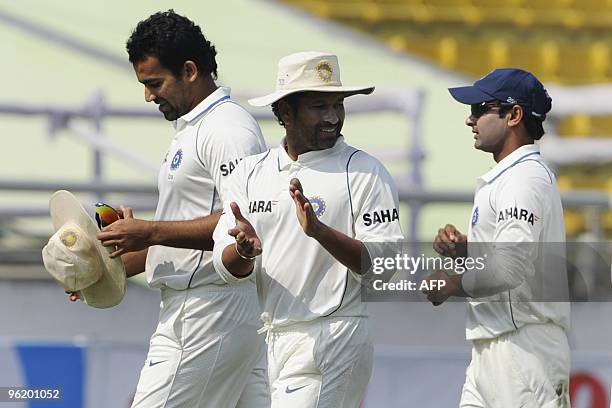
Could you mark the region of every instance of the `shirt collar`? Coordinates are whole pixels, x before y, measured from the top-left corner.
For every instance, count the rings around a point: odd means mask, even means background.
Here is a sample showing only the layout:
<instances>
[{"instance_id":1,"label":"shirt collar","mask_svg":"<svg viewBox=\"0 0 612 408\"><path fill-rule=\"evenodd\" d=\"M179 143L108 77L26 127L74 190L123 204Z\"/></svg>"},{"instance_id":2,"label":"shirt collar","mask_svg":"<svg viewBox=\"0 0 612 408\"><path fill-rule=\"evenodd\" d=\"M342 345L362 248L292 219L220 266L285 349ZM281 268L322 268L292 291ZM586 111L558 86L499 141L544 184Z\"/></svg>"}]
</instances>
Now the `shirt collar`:
<instances>
[{"instance_id":1,"label":"shirt collar","mask_svg":"<svg viewBox=\"0 0 612 408\"><path fill-rule=\"evenodd\" d=\"M527 144L529 145L524 145L515 150L495 165L493 168L483 175L479 177L479 180L485 183L490 183L507 170L515 165L523 159L529 156L535 156L539 157L540 153L540 149L538 145L534 144Z\"/></svg>"},{"instance_id":2,"label":"shirt collar","mask_svg":"<svg viewBox=\"0 0 612 408\"><path fill-rule=\"evenodd\" d=\"M203 100L190 111L173 122L173 126L177 132L183 129L190 123L194 121L204 114L208 112L218 104L230 98L230 87L218 87L216 90Z\"/></svg>"},{"instance_id":3,"label":"shirt collar","mask_svg":"<svg viewBox=\"0 0 612 408\"><path fill-rule=\"evenodd\" d=\"M278 167L279 171L286 169L293 164L302 165L306 165L322 158L327 157L343 149L346 145L346 143L343 136L339 136L333 147L322 150L315 150L303 153L299 155L296 161L293 161L288 155L286 151L286 142L285 137L281 140L278 157Z\"/></svg>"}]
</instances>

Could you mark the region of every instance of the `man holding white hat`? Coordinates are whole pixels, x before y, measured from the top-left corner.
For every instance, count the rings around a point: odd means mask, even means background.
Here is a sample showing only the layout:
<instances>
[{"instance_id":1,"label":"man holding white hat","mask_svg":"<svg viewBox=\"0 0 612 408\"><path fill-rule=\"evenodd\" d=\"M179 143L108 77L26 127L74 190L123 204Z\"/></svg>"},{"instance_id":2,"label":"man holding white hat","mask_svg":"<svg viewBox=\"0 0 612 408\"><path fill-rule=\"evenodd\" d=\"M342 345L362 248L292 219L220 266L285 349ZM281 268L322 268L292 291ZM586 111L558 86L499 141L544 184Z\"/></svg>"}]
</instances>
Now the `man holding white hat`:
<instances>
[{"instance_id":1,"label":"man holding white hat","mask_svg":"<svg viewBox=\"0 0 612 408\"><path fill-rule=\"evenodd\" d=\"M107 226L97 236L105 247L112 248L111 258L122 257L128 277L145 271L148 284L162 292L159 323L150 340L148 353L140 374L132 408L268 408L270 403L265 364L265 346L262 336L257 333L259 308L254 281L228 282L216 272L211 260L212 234L222 207L226 179L242 157L265 151L265 145L258 124L250 114L231 99L230 88L216 86L217 72L216 49L193 21L170 10L156 13L139 22L128 40L126 47L138 81L143 84L145 100L157 104L165 118L173 123L175 132L158 175L159 200L154 221L134 219L129 208L123 210L124 218Z\"/></svg>"},{"instance_id":2,"label":"man holding white hat","mask_svg":"<svg viewBox=\"0 0 612 408\"><path fill-rule=\"evenodd\" d=\"M110 258L107 249L95 238L99 230L93 220L74 196L67 191L62 190L53 194L50 200L50 212L54 228L56 231L42 251L44 266L67 292L76 292L83 301L90 306L98 308L106 308L114 306L121 302L126 290L126 276L123 264L120 258Z\"/></svg>"},{"instance_id":3,"label":"man holding white hat","mask_svg":"<svg viewBox=\"0 0 612 408\"><path fill-rule=\"evenodd\" d=\"M403 238L398 217L398 194L392 178L377 159L345 143L341 131L345 115L343 101L346 96L371 93L374 87L350 87L341 85L337 56L328 53L301 52L280 59L275 93L248 101L255 106L272 105L272 110L286 133L281 146L241 161L229 180L224 211L214 233L213 261L217 271L229 281L245 280L255 271L262 309L263 331L267 332L268 364L273 407L358 407L365 393L372 369L372 346L368 326L366 305L360 301L360 281L362 271L368 268L368 243L378 241L397 241ZM374 213L390 215L386 217L373 217Z\"/></svg>"}]
</instances>

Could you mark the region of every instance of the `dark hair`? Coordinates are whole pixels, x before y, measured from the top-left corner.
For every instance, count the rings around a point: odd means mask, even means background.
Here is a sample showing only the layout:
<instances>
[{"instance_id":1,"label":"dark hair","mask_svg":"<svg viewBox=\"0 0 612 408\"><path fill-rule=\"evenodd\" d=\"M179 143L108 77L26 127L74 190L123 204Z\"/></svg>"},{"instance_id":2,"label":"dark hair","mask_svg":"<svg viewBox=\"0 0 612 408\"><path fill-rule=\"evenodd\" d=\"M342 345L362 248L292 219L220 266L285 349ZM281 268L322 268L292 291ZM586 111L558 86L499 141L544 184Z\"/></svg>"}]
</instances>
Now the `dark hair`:
<instances>
[{"instance_id":1,"label":"dark hair","mask_svg":"<svg viewBox=\"0 0 612 408\"><path fill-rule=\"evenodd\" d=\"M126 47L129 57L129 61L133 64L143 61L150 56L155 57L177 77L181 75L185 61L190 60L194 62L202 75L211 74L213 78L217 79L217 64L215 58L217 53L214 46L204 36L199 26L187 18L179 15L171 9L165 12L157 12L145 20L139 22L126 43Z\"/></svg>"},{"instance_id":2,"label":"dark hair","mask_svg":"<svg viewBox=\"0 0 612 408\"><path fill-rule=\"evenodd\" d=\"M543 127L543 122L539 119L530 115L529 116L525 116L524 120L524 124L526 129L529 136L535 140L540 140L545 133Z\"/></svg>"},{"instance_id":3,"label":"dark hair","mask_svg":"<svg viewBox=\"0 0 612 408\"><path fill-rule=\"evenodd\" d=\"M523 120L524 125L527 132L530 137L535 140L540 140L545 133L543 127L541 120L527 113L526 108L521 105L524 113ZM500 105L499 115L501 119L511 110L514 105L509 103L501 102Z\"/></svg>"},{"instance_id":4,"label":"dark hair","mask_svg":"<svg viewBox=\"0 0 612 408\"><path fill-rule=\"evenodd\" d=\"M279 109L279 102L284 101L288 104L293 112L297 112L297 107L299 99L301 93L298 92L293 94L288 95L275 102L271 105L273 113L277 120L280 125L284 127L285 125L280 116Z\"/></svg>"}]
</instances>

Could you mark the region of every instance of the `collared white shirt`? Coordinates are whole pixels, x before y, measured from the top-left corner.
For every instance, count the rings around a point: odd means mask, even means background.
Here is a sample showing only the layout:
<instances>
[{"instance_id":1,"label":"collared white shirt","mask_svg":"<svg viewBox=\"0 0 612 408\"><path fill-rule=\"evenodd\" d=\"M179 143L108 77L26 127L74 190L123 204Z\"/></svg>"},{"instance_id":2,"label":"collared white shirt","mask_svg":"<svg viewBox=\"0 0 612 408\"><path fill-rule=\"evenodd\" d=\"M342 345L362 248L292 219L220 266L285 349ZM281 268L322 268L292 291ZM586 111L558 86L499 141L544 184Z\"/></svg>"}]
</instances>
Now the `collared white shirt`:
<instances>
[{"instance_id":1,"label":"collared white shirt","mask_svg":"<svg viewBox=\"0 0 612 408\"><path fill-rule=\"evenodd\" d=\"M339 262L316 241L305 234L297 218L295 205L289 194L289 182L294 177L300 180L304 194L312 204L315 213L323 223L351 237L363 241L395 241L403 239L398 214L398 194L393 180L381 163L371 156L348 145L341 136L332 148L304 153L294 162L282 146L243 160L230 178L226 207L214 233L215 244L213 257L215 268L230 282L236 280L223 265L221 255L224 248L236 242L226 231L235 226L235 219L229 207L229 201L236 201L243 215L252 223L262 243L263 254L258 258L255 270L258 290L263 311L262 320L273 327L308 321L324 316L366 316L365 304L360 301L360 278Z\"/></svg>"},{"instance_id":2,"label":"collared white shirt","mask_svg":"<svg viewBox=\"0 0 612 408\"><path fill-rule=\"evenodd\" d=\"M496 337L503 333L514 330L526 324L553 322L564 328L569 328L569 303L542 301L546 292L555 291L554 299L567 290L567 279L565 267L565 235L562 205L554 174L542 160L538 146L533 144L520 147L502 160L493 168L478 179L468 236L468 255L474 259L486 252L489 257L485 271L471 270L465 273L462 279L464 290L474 297L469 303L466 333L468 340Z\"/></svg>"},{"instance_id":3,"label":"collared white shirt","mask_svg":"<svg viewBox=\"0 0 612 408\"><path fill-rule=\"evenodd\" d=\"M231 100L229 88L220 87L189 112L173 122L176 131L158 175L159 200L154 219L167 221L190 220L209 215L213 212L221 210L225 182L240 160L244 157L265 151L266 147L258 124L246 110ZM154 246L149 249L146 264L146 275L148 283L155 287L165 286L179 290L204 284L225 284L213 268L211 261L211 252L189 249Z\"/></svg>"}]
</instances>

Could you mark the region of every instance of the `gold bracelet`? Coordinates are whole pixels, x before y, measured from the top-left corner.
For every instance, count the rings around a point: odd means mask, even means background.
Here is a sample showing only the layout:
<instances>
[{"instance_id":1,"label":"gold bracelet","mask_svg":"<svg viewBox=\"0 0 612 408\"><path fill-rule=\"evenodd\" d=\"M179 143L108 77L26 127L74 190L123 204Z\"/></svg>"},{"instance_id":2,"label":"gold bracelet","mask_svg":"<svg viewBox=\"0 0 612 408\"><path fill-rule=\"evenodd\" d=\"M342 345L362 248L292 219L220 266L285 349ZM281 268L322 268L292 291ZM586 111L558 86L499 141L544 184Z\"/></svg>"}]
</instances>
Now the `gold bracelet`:
<instances>
[{"instance_id":1,"label":"gold bracelet","mask_svg":"<svg viewBox=\"0 0 612 408\"><path fill-rule=\"evenodd\" d=\"M235 250L238 255L243 259L248 260L255 260L256 258L256 256L250 257L245 256L240 253L238 249L238 242L235 242Z\"/></svg>"}]
</instances>

